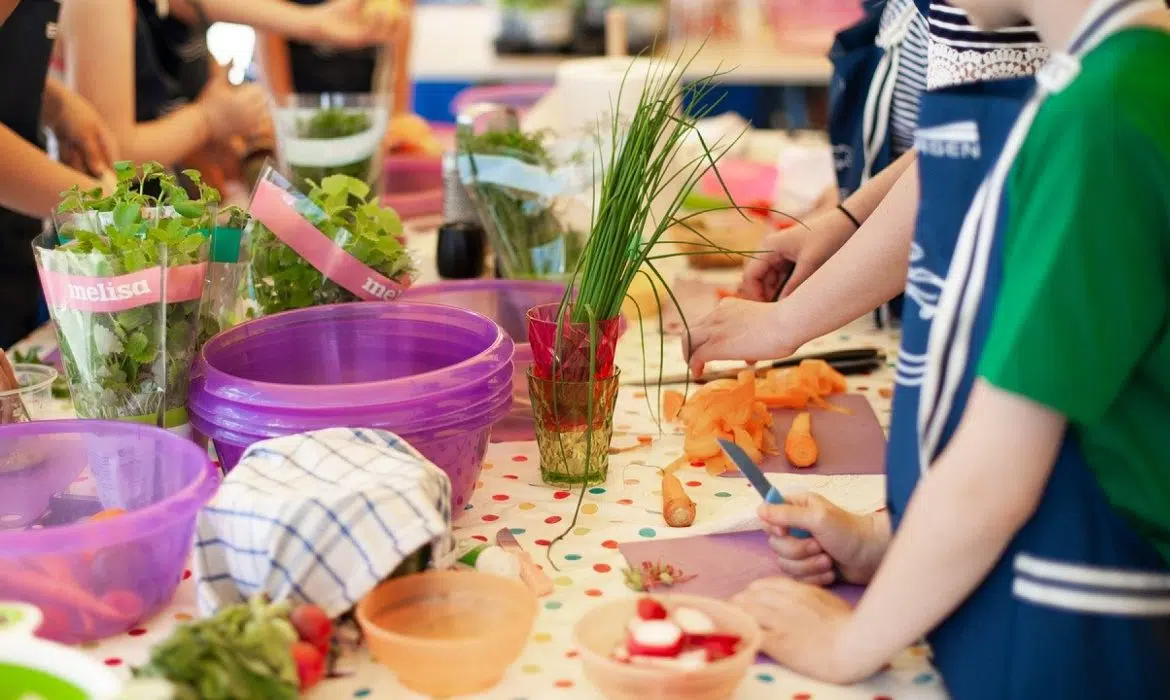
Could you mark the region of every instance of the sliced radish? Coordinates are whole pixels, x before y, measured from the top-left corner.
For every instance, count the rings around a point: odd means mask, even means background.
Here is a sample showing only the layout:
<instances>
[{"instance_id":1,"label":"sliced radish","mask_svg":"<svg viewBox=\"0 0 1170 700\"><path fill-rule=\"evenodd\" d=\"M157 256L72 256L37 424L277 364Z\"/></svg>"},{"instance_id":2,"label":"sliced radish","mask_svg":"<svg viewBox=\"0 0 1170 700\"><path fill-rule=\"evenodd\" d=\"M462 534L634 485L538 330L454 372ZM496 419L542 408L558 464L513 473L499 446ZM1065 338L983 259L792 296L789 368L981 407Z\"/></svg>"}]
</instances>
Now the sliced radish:
<instances>
[{"instance_id":1,"label":"sliced radish","mask_svg":"<svg viewBox=\"0 0 1170 700\"><path fill-rule=\"evenodd\" d=\"M709 635L715 633L716 629L714 621L707 615L699 610L684 607L676 609L672 616L675 623L688 635Z\"/></svg>"},{"instance_id":2,"label":"sliced radish","mask_svg":"<svg viewBox=\"0 0 1170 700\"><path fill-rule=\"evenodd\" d=\"M688 670L698 670L705 667L709 660L708 652L704 649L693 649L681 653L677 658L678 665Z\"/></svg>"},{"instance_id":3,"label":"sliced radish","mask_svg":"<svg viewBox=\"0 0 1170 700\"><path fill-rule=\"evenodd\" d=\"M665 620L668 616L666 608L657 600L650 598L643 598L638 600L636 610L638 618L642 620Z\"/></svg>"},{"instance_id":4,"label":"sliced radish","mask_svg":"<svg viewBox=\"0 0 1170 700\"><path fill-rule=\"evenodd\" d=\"M682 630L672 622L664 620L641 620L630 626L630 635L626 646L632 656L676 657L682 649L684 636Z\"/></svg>"},{"instance_id":5,"label":"sliced radish","mask_svg":"<svg viewBox=\"0 0 1170 700\"><path fill-rule=\"evenodd\" d=\"M717 661L734 655L741 639L735 635L708 635L689 638L688 642L700 646L706 653L708 661Z\"/></svg>"},{"instance_id":6,"label":"sliced radish","mask_svg":"<svg viewBox=\"0 0 1170 700\"><path fill-rule=\"evenodd\" d=\"M613 660L623 663L630 663L631 655L625 646L618 645L612 653Z\"/></svg>"}]
</instances>

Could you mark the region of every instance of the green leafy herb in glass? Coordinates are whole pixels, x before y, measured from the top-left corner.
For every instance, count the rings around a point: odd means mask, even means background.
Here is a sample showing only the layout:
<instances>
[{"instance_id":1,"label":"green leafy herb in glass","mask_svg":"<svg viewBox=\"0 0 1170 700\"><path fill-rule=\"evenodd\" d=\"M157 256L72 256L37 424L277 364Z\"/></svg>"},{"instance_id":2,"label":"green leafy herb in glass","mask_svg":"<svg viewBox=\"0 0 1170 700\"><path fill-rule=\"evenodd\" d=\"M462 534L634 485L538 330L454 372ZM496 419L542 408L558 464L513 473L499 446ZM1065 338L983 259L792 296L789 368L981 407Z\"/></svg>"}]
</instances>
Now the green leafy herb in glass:
<instances>
[{"instance_id":1,"label":"green leafy herb in glass","mask_svg":"<svg viewBox=\"0 0 1170 700\"><path fill-rule=\"evenodd\" d=\"M198 197L193 200L177 180L157 163L144 164L139 171L131 163L116 163L117 185L107 196L99 189L80 191L77 187L64 193L56 215L57 232L43 235L35 246L39 264L45 271L79 278L99 278L93 285L103 286L100 280L160 267L173 268L205 261L219 199L219 192L203 183L198 171L184 171L198 189ZM57 303L50 308L77 414L85 418L121 419L132 418L173 426L185 422L188 371L194 355L200 298L173 303L155 302L116 311L88 311ZM145 193L149 184L156 183L157 196Z\"/></svg>"},{"instance_id":2,"label":"green leafy herb in glass","mask_svg":"<svg viewBox=\"0 0 1170 700\"><path fill-rule=\"evenodd\" d=\"M301 202L300 213L338 246L367 266L391 280L399 280L413 273L413 265L402 238L402 223L394 209L380 206L377 197L363 181L344 175L330 175L318 183L309 182L308 202ZM245 294L254 303L249 315L266 315L296 308L361 300L357 296L326 277L258 221L254 221L247 242L248 268L245 281Z\"/></svg>"},{"instance_id":3,"label":"green leafy herb in glass","mask_svg":"<svg viewBox=\"0 0 1170 700\"><path fill-rule=\"evenodd\" d=\"M362 133L370 129L373 122L366 112L349 110L342 108L328 108L317 112L310 118L298 120L297 133L301 139L331 139L342 138ZM289 164L295 184L299 187L305 187L314 182L319 182L330 175L341 174L365 181L369 180L371 173L372 155L351 163L333 166L304 166L293 163Z\"/></svg>"},{"instance_id":4,"label":"green leafy herb in glass","mask_svg":"<svg viewBox=\"0 0 1170 700\"><path fill-rule=\"evenodd\" d=\"M470 186L470 192L482 217L505 276L512 279L539 279L562 278L571 273L583 248L583 236L579 232L566 230L548 198L495 183L477 180ZM459 132L458 153L470 156L468 160L473 173L477 173L476 156L504 156L552 172L554 165L543 144L544 133L526 134L516 128L474 134Z\"/></svg>"}]
</instances>

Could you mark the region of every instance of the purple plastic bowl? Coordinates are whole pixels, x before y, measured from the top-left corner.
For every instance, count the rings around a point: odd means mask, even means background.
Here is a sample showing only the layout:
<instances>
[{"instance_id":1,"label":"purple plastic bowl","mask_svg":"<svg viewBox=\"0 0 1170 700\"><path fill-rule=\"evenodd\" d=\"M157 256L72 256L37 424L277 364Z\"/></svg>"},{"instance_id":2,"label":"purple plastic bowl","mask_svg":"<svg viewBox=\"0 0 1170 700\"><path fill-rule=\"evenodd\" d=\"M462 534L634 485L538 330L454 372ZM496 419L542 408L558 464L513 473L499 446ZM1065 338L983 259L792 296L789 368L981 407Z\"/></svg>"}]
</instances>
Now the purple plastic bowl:
<instances>
[{"instance_id":1,"label":"purple plastic bowl","mask_svg":"<svg viewBox=\"0 0 1170 700\"><path fill-rule=\"evenodd\" d=\"M200 424L259 439L263 439L336 427L368 427L388 430L397 434L407 434L424 430L434 430L480 423L487 415L493 415L503 404L512 402L512 388L510 383L497 383L492 396L484 400L442 413L431 411L415 420L402 420L400 414L369 411L348 419L334 418L332 414L315 416L298 420L272 416L264 409L254 411L229 405L214 406L209 410L193 405L189 407L189 415L194 415Z\"/></svg>"},{"instance_id":2,"label":"purple plastic bowl","mask_svg":"<svg viewBox=\"0 0 1170 700\"><path fill-rule=\"evenodd\" d=\"M46 617L38 635L60 642L79 643L108 637L136 627L168 604L181 579L192 546L196 512L215 494L219 477L205 452L188 439L155 427L126 422L62 420L0 426L0 599L22 601L38 606ZM88 519L97 512L116 508L125 509L124 515L96 521Z\"/></svg>"},{"instance_id":3,"label":"purple plastic bowl","mask_svg":"<svg viewBox=\"0 0 1170 700\"><path fill-rule=\"evenodd\" d=\"M200 391L219 399L250 406L322 411L413 402L434 405L439 401L460 398L467 386L485 378L513 359L514 342L494 321L470 311L432 304L398 301L390 303L362 302L300 309L254 320L219 334L203 347L193 372L202 382Z\"/></svg>"},{"instance_id":4,"label":"purple plastic bowl","mask_svg":"<svg viewBox=\"0 0 1170 700\"><path fill-rule=\"evenodd\" d=\"M471 497L480 473L493 425L508 413L511 405L510 395L476 420L457 425L430 428L417 432L398 434L429 460L448 474L452 484L452 498L456 518ZM212 441L217 455L225 472L230 471L239 462L247 448L266 437L227 430L206 422L192 411L190 418L193 427ZM378 427L392 431L389 426L350 426L355 427Z\"/></svg>"}]
</instances>

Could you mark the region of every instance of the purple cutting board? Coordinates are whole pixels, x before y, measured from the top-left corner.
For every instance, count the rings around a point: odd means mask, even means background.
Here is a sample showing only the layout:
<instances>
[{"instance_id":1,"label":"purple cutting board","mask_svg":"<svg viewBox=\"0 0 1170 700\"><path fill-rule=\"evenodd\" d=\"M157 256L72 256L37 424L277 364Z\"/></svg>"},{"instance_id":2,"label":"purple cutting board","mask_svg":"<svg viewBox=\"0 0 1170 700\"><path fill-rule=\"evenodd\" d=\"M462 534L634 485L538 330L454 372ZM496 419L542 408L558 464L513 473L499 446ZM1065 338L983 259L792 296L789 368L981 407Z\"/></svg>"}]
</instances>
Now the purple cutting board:
<instances>
[{"instance_id":1,"label":"purple cutting board","mask_svg":"<svg viewBox=\"0 0 1170 700\"><path fill-rule=\"evenodd\" d=\"M852 414L848 415L832 411L812 410L812 431L819 448L818 462L809 468L796 468L791 466L782 452L785 437L796 414L796 410L782 409L773 411L774 421L773 432L782 454L767 457L761 465L763 472L829 475L883 474L886 445L885 435L868 399L859 394L844 394L829 397L830 403L850 409ZM730 476L738 476L738 472L730 472Z\"/></svg>"},{"instance_id":2,"label":"purple cutting board","mask_svg":"<svg viewBox=\"0 0 1170 700\"><path fill-rule=\"evenodd\" d=\"M762 531L657 540L644 540L619 544L619 550L632 568L638 568L643 561L660 561L680 569L686 574L696 574L694 579L670 587L669 592L697 595L726 600L740 592L757 579L784 576L777 562L775 554L768 545L767 535ZM865 588L856 585L840 584L828 589L855 605Z\"/></svg>"}]
</instances>

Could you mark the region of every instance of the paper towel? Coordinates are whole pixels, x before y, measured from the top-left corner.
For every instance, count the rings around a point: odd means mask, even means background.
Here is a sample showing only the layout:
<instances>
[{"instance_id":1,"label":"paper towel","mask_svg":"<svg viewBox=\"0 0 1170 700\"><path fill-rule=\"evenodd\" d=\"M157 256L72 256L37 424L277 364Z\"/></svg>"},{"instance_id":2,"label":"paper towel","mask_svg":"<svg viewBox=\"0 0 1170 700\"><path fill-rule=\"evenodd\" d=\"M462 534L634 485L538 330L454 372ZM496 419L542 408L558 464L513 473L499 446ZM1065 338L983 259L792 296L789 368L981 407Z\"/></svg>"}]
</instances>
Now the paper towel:
<instances>
[{"instance_id":1,"label":"paper towel","mask_svg":"<svg viewBox=\"0 0 1170 700\"><path fill-rule=\"evenodd\" d=\"M572 137L581 135L594 136L599 132L606 137L612 132L612 118L616 108L620 121L628 122L649 79L664 70L650 59L621 57L598 57L563 61L558 67L556 74L556 88L559 106L558 130L564 135Z\"/></svg>"}]
</instances>

